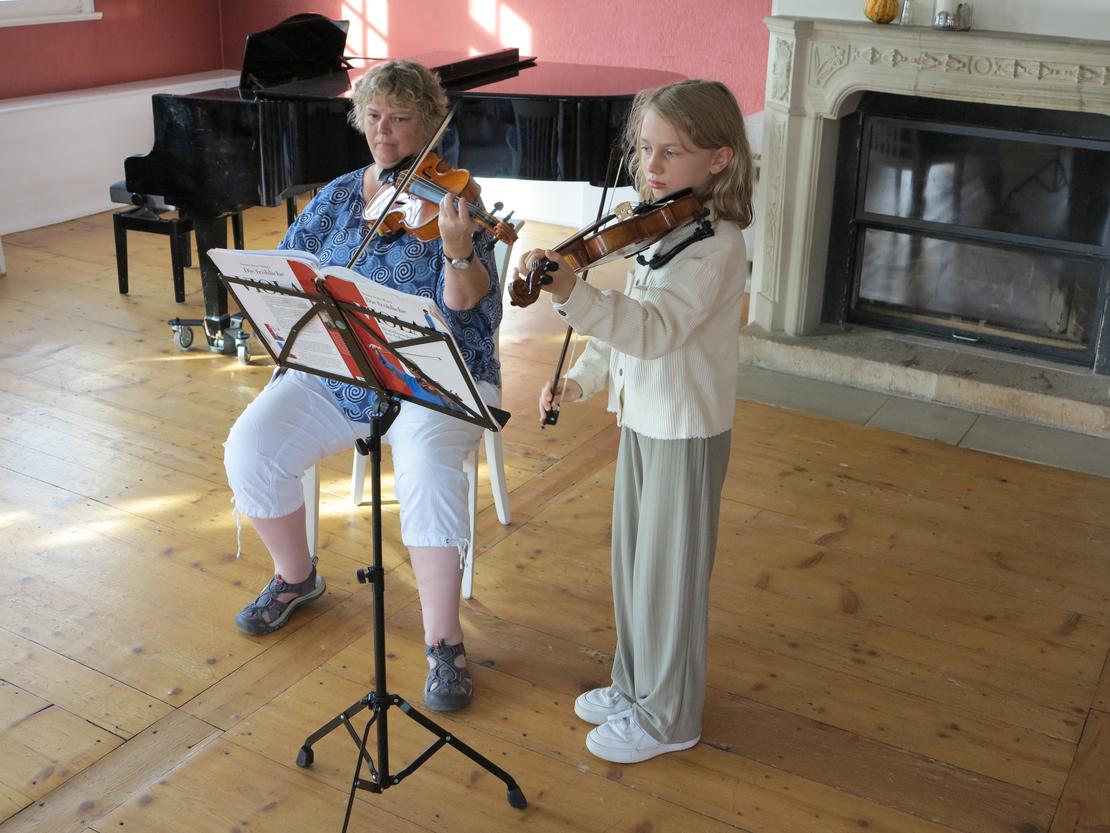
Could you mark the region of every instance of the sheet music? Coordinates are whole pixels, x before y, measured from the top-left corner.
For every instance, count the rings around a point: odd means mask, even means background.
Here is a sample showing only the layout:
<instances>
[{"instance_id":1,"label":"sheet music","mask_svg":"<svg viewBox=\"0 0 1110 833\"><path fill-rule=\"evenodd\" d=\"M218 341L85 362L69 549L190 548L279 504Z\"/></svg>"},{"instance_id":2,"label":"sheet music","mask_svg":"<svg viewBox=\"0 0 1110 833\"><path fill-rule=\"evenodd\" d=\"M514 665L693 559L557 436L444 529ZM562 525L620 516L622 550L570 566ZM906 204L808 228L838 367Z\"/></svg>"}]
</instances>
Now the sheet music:
<instances>
[{"instance_id":1,"label":"sheet music","mask_svg":"<svg viewBox=\"0 0 1110 833\"><path fill-rule=\"evenodd\" d=\"M386 287L342 266L322 266L312 254L295 250L249 251L213 248L208 253L224 277L252 281L251 285L231 281L228 285L276 362L292 335L292 348L286 359L290 364L377 387L379 383L402 398L499 429L498 423L482 400L441 310L432 300ZM348 327L378 379L366 379L339 330ZM293 327L315 308L316 312L294 334ZM296 290L309 298L277 292L281 288ZM317 307L313 300L327 299L336 318L333 322L328 303Z\"/></svg>"},{"instance_id":2,"label":"sheet music","mask_svg":"<svg viewBox=\"0 0 1110 833\"><path fill-rule=\"evenodd\" d=\"M462 355L438 306L430 299L397 291L377 283L345 267L328 265L321 273L326 288L335 299L370 309L416 326L408 327L379 318L355 314L371 332L390 344L395 352L420 370L404 365L398 367L396 362L375 361L376 370L386 370L395 379L400 379L419 397L420 375L435 382L422 387L434 396L437 386L456 397L469 409L484 416L490 415L462 361ZM375 349L376 338L357 327L355 333L367 349L372 359L383 354ZM421 339L424 335L421 329L430 329L447 337L443 340L406 346L403 342Z\"/></svg>"},{"instance_id":3,"label":"sheet music","mask_svg":"<svg viewBox=\"0 0 1110 833\"><path fill-rule=\"evenodd\" d=\"M223 275L310 293L316 293L314 282L320 264L311 255L293 250L255 251L213 249L207 252ZM244 311L255 324L255 335L265 342L273 356L281 354L292 328L313 306L311 302L303 298L237 284L235 295ZM296 348L287 357L292 361L317 368L336 375L363 377L345 348L324 325L318 316L308 321L297 335Z\"/></svg>"}]
</instances>

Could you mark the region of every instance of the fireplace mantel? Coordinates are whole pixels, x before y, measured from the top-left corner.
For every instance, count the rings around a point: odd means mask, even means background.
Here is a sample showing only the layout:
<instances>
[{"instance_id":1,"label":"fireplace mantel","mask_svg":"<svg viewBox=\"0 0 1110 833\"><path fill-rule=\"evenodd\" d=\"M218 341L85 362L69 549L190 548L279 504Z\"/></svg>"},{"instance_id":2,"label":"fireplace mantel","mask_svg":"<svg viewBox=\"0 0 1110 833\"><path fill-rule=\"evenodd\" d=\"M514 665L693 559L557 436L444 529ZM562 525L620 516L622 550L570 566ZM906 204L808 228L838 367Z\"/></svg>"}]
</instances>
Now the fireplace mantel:
<instances>
[{"instance_id":1,"label":"fireplace mantel","mask_svg":"<svg viewBox=\"0 0 1110 833\"><path fill-rule=\"evenodd\" d=\"M1110 115L1110 42L982 31L958 32L847 21L807 19L775 16L765 19L772 36L767 75L760 193L757 209L759 223L754 258L751 319L770 334L805 335L816 331L820 320L837 148L837 118L854 110L860 93L869 91Z\"/></svg>"}]
</instances>

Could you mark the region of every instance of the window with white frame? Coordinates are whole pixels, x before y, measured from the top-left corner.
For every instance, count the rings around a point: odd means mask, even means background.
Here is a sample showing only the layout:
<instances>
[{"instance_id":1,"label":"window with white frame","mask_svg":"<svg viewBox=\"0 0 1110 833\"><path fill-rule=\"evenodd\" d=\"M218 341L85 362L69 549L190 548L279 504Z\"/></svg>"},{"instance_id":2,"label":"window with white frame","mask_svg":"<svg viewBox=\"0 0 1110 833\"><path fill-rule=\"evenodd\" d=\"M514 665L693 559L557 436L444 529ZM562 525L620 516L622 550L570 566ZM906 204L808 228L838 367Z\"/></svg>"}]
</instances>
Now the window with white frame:
<instances>
[{"instance_id":1,"label":"window with white frame","mask_svg":"<svg viewBox=\"0 0 1110 833\"><path fill-rule=\"evenodd\" d=\"M94 0L0 0L0 27L101 19L102 15L94 10Z\"/></svg>"}]
</instances>

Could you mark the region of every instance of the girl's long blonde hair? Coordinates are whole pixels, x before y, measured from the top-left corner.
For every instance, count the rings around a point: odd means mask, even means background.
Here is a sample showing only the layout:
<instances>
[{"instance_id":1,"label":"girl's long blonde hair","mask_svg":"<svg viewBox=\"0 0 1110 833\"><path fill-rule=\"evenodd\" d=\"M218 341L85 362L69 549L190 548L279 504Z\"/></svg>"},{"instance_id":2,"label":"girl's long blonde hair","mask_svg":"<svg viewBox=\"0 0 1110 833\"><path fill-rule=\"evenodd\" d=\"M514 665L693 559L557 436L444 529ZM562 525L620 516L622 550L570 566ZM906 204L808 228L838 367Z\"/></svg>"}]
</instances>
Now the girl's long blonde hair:
<instances>
[{"instance_id":1,"label":"girl's long blonde hair","mask_svg":"<svg viewBox=\"0 0 1110 833\"><path fill-rule=\"evenodd\" d=\"M733 150L732 159L723 170L713 176L706 192L698 195L703 201L711 203L717 217L734 221L743 229L753 222L753 162L741 112L734 96L723 83L704 80L685 80L661 87L642 91L635 97L624 135L624 147L628 164L641 198L646 201L653 198L640 164L640 131L645 114L650 109L688 137L697 148L712 149L727 147Z\"/></svg>"}]
</instances>

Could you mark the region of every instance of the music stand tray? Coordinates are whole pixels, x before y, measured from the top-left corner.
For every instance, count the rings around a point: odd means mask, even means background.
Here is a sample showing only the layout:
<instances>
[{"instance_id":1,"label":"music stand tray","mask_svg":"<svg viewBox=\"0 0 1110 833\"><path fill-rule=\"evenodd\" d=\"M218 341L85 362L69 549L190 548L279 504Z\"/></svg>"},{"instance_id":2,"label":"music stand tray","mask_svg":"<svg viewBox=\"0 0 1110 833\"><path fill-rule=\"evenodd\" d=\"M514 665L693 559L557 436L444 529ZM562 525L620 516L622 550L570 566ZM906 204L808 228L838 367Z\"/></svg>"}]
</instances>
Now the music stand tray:
<instances>
[{"instance_id":1,"label":"music stand tray","mask_svg":"<svg viewBox=\"0 0 1110 833\"><path fill-rule=\"evenodd\" d=\"M371 464L372 512L372 564L357 571L358 582L373 584L375 688L310 734L299 749L295 763L304 769L314 762L313 745L342 725L359 749L342 829L348 828L357 789L379 793L400 783L445 745L453 747L506 784L508 802L513 808L524 809L528 801L511 775L387 689L381 519L381 441L404 400L492 430L500 430L509 415L484 404L439 311L426 300L383 287L343 267L321 267L310 254L292 251L256 252L216 249L209 252L253 329L281 372L291 368L360 386L377 393L378 407L370 422L369 448ZM388 710L393 706L437 737L431 745L398 772L390 769L388 743ZM365 709L373 712L360 736L352 724L352 718ZM371 726L376 724L376 757L367 751ZM369 777L361 776L365 764Z\"/></svg>"}]
</instances>

